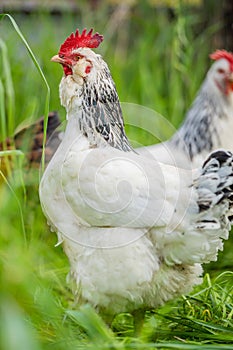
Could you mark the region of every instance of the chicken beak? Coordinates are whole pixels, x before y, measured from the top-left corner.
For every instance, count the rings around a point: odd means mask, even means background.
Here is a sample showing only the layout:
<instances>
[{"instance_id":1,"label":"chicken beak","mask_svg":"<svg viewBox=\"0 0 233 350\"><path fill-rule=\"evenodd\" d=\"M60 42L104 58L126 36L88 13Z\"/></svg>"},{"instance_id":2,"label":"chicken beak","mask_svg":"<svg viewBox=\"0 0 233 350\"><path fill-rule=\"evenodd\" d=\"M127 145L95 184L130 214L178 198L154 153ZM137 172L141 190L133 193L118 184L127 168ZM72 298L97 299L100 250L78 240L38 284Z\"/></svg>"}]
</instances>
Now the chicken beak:
<instances>
[{"instance_id":1,"label":"chicken beak","mask_svg":"<svg viewBox=\"0 0 233 350\"><path fill-rule=\"evenodd\" d=\"M56 55L52 57L51 60L52 62L56 62L62 64L64 64L65 63L63 59L60 57L58 56L60 55Z\"/></svg>"}]
</instances>

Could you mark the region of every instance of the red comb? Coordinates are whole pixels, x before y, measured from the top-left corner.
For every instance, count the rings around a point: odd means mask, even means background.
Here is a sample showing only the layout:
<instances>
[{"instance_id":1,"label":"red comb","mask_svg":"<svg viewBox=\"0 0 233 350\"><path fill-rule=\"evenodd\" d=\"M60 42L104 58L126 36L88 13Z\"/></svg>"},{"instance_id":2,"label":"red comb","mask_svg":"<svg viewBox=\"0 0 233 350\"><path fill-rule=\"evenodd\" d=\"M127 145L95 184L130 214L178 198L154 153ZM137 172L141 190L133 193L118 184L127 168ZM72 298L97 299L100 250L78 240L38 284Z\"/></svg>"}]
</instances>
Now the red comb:
<instances>
[{"instance_id":1,"label":"red comb","mask_svg":"<svg viewBox=\"0 0 233 350\"><path fill-rule=\"evenodd\" d=\"M213 60L218 60L223 58L229 61L231 68L232 71L233 69L233 53L229 52L225 50L216 50L214 53L210 54L210 58Z\"/></svg>"},{"instance_id":2,"label":"red comb","mask_svg":"<svg viewBox=\"0 0 233 350\"><path fill-rule=\"evenodd\" d=\"M78 28L75 33L76 34L73 33L69 36L61 46L60 49L59 54L65 54L70 51L81 47L92 48L97 48L99 45L103 40L103 36L98 33L93 34L92 36L93 29L92 29L87 33L85 28L81 34L80 34Z\"/></svg>"}]
</instances>

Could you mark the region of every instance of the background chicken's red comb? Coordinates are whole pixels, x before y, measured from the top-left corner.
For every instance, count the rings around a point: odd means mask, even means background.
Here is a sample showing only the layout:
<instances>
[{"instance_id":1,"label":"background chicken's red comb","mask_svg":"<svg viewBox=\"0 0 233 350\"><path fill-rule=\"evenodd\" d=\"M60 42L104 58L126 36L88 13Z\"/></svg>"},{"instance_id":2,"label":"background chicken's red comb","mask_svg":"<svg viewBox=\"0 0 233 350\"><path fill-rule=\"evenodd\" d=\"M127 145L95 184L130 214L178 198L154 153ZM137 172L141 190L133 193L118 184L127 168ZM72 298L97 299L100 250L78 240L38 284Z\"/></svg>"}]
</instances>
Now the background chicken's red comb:
<instances>
[{"instance_id":1,"label":"background chicken's red comb","mask_svg":"<svg viewBox=\"0 0 233 350\"><path fill-rule=\"evenodd\" d=\"M69 36L61 46L60 49L59 54L65 54L70 51L81 47L93 48L97 48L99 45L103 40L103 36L98 33L93 34L92 36L93 29L92 29L87 33L85 28L81 34L80 34L78 28L75 33L76 34L73 33Z\"/></svg>"},{"instance_id":2,"label":"background chicken's red comb","mask_svg":"<svg viewBox=\"0 0 233 350\"><path fill-rule=\"evenodd\" d=\"M214 53L210 54L210 58L213 60L218 60L223 58L229 61L229 62L231 66L232 71L233 69L233 53L229 52L225 50L216 50Z\"/></svg>"}]
</instances>

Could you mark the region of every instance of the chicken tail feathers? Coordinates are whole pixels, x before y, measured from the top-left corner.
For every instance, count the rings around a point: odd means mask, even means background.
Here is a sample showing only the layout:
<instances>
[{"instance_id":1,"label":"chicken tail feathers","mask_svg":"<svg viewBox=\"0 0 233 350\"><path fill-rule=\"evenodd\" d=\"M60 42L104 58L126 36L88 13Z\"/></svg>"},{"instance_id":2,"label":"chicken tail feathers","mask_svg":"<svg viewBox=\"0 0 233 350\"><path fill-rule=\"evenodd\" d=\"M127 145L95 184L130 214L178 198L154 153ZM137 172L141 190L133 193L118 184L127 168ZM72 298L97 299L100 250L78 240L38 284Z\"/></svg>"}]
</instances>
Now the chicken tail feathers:
<instances>
[{"instance_id":1,"label":"chicken tail feathers","mask_svg":"<svg viewBox=\"0 0 233 350\"><path fill-rule=\"evenodd\" d=\"M219 150L210 154L207 160L205 161L198 177L193 183L193 187L197 196L195 200L197 207L195 212L189 219L188 224L185 228L182 235L178 235L173 232L173 246L167 244L166 253L163 248L166 263L179 264L183 263L191 265L195 263L206 263L217 260L218 251L223 249L223 240L228 238L231 227L231 221L233 217L233 154L227 151ZM168 238L172 239L170 234Z\"/></svg>"},{"instance_id":2,"label":"chicken tail feathers","mask_svg":"<svg viewBox=\"0 0 233 350\"><path fill-rule=\"evenodd\" d=\"M199 197L197 202L199 207L200 212L212 209L217 206L221 206L224 204L227 208L225 214L230 221L232 220L233 208L233 155L230 151L218 150L213 152L204 163L202 167L201 174L196 183L196 188L197 188Z\"/></svg>"}]
</instances>

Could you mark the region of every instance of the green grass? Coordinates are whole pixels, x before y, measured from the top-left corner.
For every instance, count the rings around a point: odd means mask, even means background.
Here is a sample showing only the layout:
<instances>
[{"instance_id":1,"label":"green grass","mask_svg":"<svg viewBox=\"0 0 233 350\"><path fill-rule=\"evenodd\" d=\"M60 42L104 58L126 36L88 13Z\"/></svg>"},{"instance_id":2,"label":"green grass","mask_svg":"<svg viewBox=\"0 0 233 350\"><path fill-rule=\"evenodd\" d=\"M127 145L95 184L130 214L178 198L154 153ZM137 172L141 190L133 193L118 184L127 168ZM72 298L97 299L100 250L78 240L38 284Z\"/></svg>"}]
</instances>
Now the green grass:
<instances>
[{"instance_id":1,"label":"green grass","mask_svg":"<svg viewBox=\"0 0 233 350\"><path fill-rule=\"evenodd\" d=\"M71 288L66 281L69 265L61 247L55 248L56 235L50 232L39 204L38 193L39 172L35 172L34 181L27 182L28 175L23 167L22 153L12 151L15 171L0 185L0 212L1 216L0 233L0 327L1 348L5 350L26 349L54 349L58 350L81 349L212 349L233 349L233 306L232 239L226 242L224 251L219 256L218 262L207 265L204 282L188 296L184 296L147 315L141 336L134 338L131 315L118 315L110 330L91 307L75 305ZM109 65L116 84L121 101L133 103L140 106L123 104L128 136L137 144L147 144L169 137L181 121L185 111L189 106L209 66L208 54L212 51L211 38L217 27L209 27L196 35L201 16L188 9L178 9L178 17L172 20L166 9L156 9L140 2L137 6L130 9L125 19L115 14L116 8L101 4L99 10L93 11L83 2L79 15L50 16L44 13L29 16L13 15L21 32L14 30L18 28L6 17L0 21L0 107L1 139L13 134L14 130L22 121L31 117L35 120L48 111L50 96L50 109L59 111L63 119L65 114L58 97L58 85L62 74L60 66L50 63L50 58L56 54L61 43L75 28L92 27L106 36L100 51ZM143 119L144 113L150 116L148 126ZM163 116L155 119L155 111ZM0 155L6 157L4 150Z\"/></svg>"}]
</instances>

